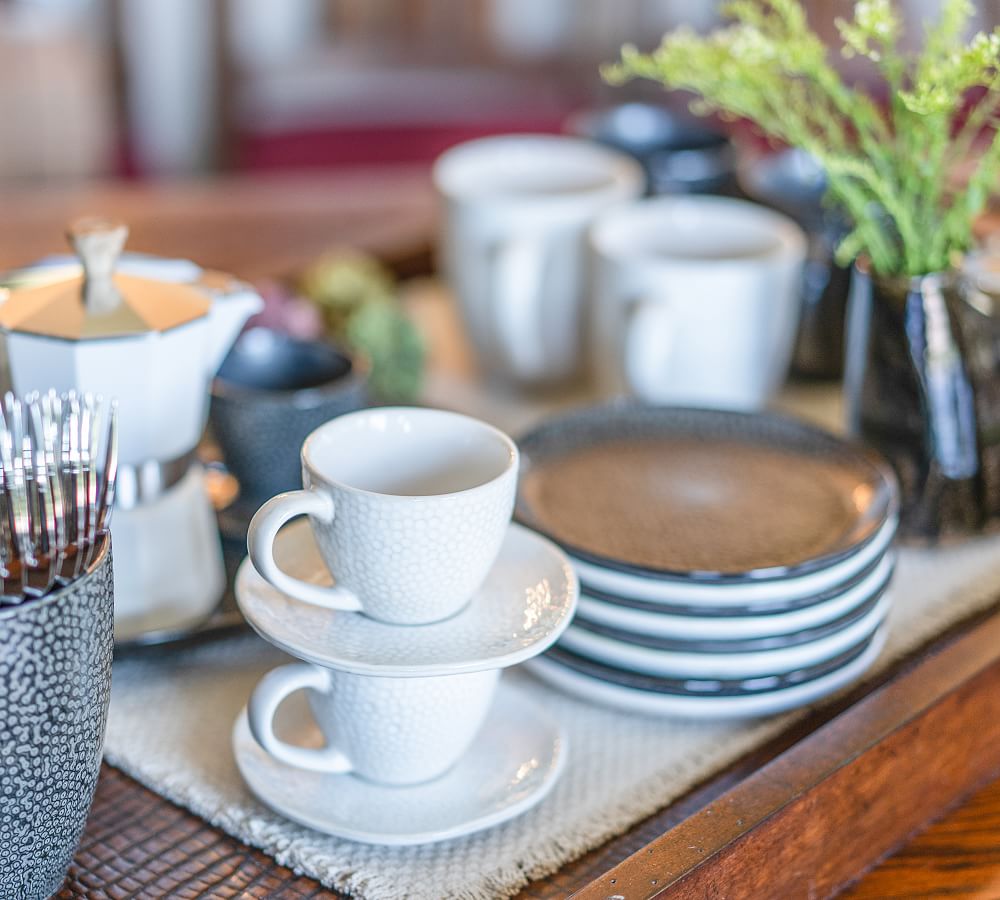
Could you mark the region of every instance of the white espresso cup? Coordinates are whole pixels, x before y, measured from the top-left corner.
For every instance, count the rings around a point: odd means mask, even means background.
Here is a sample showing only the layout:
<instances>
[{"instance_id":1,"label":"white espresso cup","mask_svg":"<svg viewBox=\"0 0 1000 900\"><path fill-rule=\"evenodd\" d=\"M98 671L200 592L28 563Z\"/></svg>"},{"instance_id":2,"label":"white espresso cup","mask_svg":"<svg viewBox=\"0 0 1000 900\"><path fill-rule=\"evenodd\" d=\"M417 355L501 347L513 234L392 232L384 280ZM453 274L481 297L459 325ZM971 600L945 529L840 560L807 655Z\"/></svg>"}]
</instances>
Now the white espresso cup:
<instances>
[{"instance_id":1,"label":"white espresso cup","mask_svg":"<svg viewBox=\"0 0 1000 900\"><path fill-rule=\"evenodd\" d=\"M445 772L462 756L484 723L500 673L499 669L463 674L412 678L363 675L323 668L309 663L293 663L271 671L256 685L248 706L248 724L257 742L274 758L293 767L329 773L353 773L377 782L396 785L425 782ZM274 717L282 701L296 691L306 689L311 711L325 739L325 747L313 748L288 743L275 734Z\"/></svg>"},{"instance_id":2,"label":"white espresso cup","mask_svg":"<svg viewBox=\"0 0 1000 900\"><path fill-rule=\"evenodd\" d=\"M646 183L638 162L616 151L582 139L561 136L513 135L474 140L454 147L436 160L433 180L446 205L440 262L459 301L466 326L484 369L520 384L555 382L571 377L581 363L586 262L585 233L596 215L611 206L641 195Z\"/></svg>"},{"instance_id":3,"label":"white espresso cup","mask_svg":"<svg viewBox=\"0 0 1000 900\"><path fill-rule=\"evenodd\" d=\"M306 440L301 451L304 489L277 495L259 509L249 526L248 545L253 566L269 583L288 596L331 609L360 611L382 621L400 624L422 624L446 618L461 609L481 585L497 557L512 514L519 458L516 444L502 432L476 419L443 410L399 407L364 410L337 417L314 431ZM319 548L336 584L328 587L293 577L281 569L274 555L274 538L287 520L308 514Z\"/></svg>"},{"instance_id":4,"label":"white espresso cup","mask_svg":"<svg viewBox=\"0 0 1000 900\"><path fill-rule=\"evenodd\" d=\"M652 403L752 410L764 407L785 381L793 352L801 309L802 274L807 246L805 235L791 219L756 204L728 198L700 196L642 200L607 213L596 222L589 236L595 261L591 340L593 369L599 389L607 396L631 394Z\"/></svg>"}]
</instances>

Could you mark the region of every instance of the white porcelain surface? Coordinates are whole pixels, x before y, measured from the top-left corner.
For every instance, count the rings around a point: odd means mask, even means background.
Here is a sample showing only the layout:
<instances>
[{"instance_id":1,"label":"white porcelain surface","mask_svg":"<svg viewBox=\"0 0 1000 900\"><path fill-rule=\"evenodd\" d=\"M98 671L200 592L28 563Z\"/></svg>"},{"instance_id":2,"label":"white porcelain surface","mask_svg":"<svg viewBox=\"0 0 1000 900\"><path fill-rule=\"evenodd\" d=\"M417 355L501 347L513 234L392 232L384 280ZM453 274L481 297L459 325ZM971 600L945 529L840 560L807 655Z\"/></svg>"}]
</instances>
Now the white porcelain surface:
<instances>
[{"instance_id":1,"label":"white porcelain surface","mask_svg":"<svg viewBox=\"0 0 1000 900\"><path fill-rule=\"evenodd\" d=\"M643 193L645 179L638 163L623 154L587 141L563 136L511 135L470 141L446 152L434 165L434 183L446 202L441 260L447 277L458 296L470 336L485 368L519 382L542 382L564 379L575 371L582 355L583 299L586 294L585 231L599 211Z\"/></svg>"},{"instance_id":2,"label":"white porcelain surface","mask_svg":"<svg viewBox=\"0 0 1000 900\"><path fill-rule=\"evenodd\" d=\"M225 590L225 570L216 516L205 489L203 468L196 463L178 484L154 501L128 509L116 509L111 521L114 550L115 610L115 639L119 642L128 642L149 631L169 631L185 627L205 618L216 608Z\"/></svg>"},{"instance_id":3,"label":"white porcelain surface","mask_svg":"<svg viewBox=\"0 0 1000 900\"><path fill-rule=\"evenodd\" d=\"M785 673L815 665L832 659L856 646L875 631L888 614L891 605L890 594L886 592L868 613L838 632L812 642L778 649L742 653L685 652L652 648L630 643L571 626L559 641L559 645L572 652L610 666L653 675L678 678L741 679Z\"/></svg>"},{"instance_id":4,"label":"white porcelain surface","mask_svg":"<svg viewBox=\"0 0 1000 900\"><path fill-rule=\"evenodd\" d=\"M807 598L835 588L863 570L885 552L894 537L898 522L894 517L884 525L870 542L855 553L835 564L810 574L777 579L726 583L700 583L694 580L687 580L649 577L600 566L571 556L571 562L584 585L612 595L639 600L691 607L695 611L699 607L745 606L756 603L770 604Z\"/></svg>"},{"instance_id":5,"label":"white porcelain surface","mask_svg":"<svg viewBox=\"0 0 1000 900\"><path fill-rule=\"evenodd\" d=\"M518 451L512 440L497 429L469 417L439 410L400 407L365 410L337 417L312 433L302 448L304 490L280 495L265 503L251 522L248 540L250 555L257 572L284 593L328 609L355 610L388 623L417 624L441 620L461 609L481 585L496 558L511 518L517 479ZM271 547L282 524L299 515L308 515L323 556L337 583L323 586L288 575L275 562Z\"/></svg>"},{"instance_id":6,"label":"white porcelain surface","mask_svg":"<svg viewBox=\"0 0 1000 900\"><path fill-rule=\"evenodd\" d=\"M779 713L811 704L840 690L860 678L876 660L885 643L887 630L884 626L875 636L866 650L848 664L829 674L795 686L754 695L702 697L674 695L634 689L611 683L576 672L542 656L530 661L527 665L533 673L546 682L587 702L595 702L619 710L654 715L713 720L754 717Z\"/></svg>"},{"instance_id":7,"label":"white porcelain surface","mask_svg":"<svg viewBox=\"0 0 1000 900\"><path fill-rule=\"evenodd\" d=\"M456 675L399 678L361 675L320 667L309 663L294 663L269 671L254 688L247 709L250 730L257 742L276 759L297 768L336 774L351 773L379 783L397 785L422 783L437 777L452 766L468 748L485 719L499 675L499 669ZM274 732L274 719L283 701L300 690L306 692L313 717L325 737L324 747L310 748L280 739Z\"/></svg>"},{"instance_id":8,"label":"white porcelain surface","mask_svg":"<svg viewBox=\"0 0 1000 900\"><path fill-rule=\"evenodd\" d=\"M266 753L251 736L245 711L237 720L232 737L237 766L251 791L265 804L287 818L324 833L366 843L401 845L428 843L464 836L500 823L522 813L542 800L558 779L566 759L566 739L561 729L522 690L501 680L488 719L464 756L445 775L424 784L405 787L382 786L351 775L334 775L307 771L283 764ZM322 739L306 710L289 705L285 734L296 743L317 745Z\"/></svg>"},{"instance_id":9,"label":"white porcelain surface","mask_svg":"<svg viewBox=\"0 0 1000 900\"><path fill-rule=\"evenodd\" d=\"M800 314L802 270L806 254L806 239L800 228L790 219L758 205L730 198L697 196L645 199L603 214L590 232L595 259L592 348L598 385L605 395L634 394L651 403L755 410L764 406L786 379Z\"/></svg>"},{"instance_id":10,"label":"white porcelain surface","mask_svg":"<svg viewBox=\"0 0 1000 900\"><path fill-rule=\"evenodd\" d=\"M119 458L123 466L178 459L194 449L201 438L206 422L211 378L246 319L263 306L260 296L243 284L231 292L211 292L212 304L207 316L168 331L108 340L71 342L23 334L5 335L13 391L19 394L46 390L90 392L117 400L119 411ZM221 599L225 586L225 574L215 515L205 491L201 466L194 466L183 479L160 496L131 509L117 508L112 522L115 550L115 638L125 643L148 631L169 631L184 628L208 616ZM203 271L188 261L125 254L117 270L148 279L175 282L194 282ZM25 272L25 279L67 278L80 272L79 262L56 256Z\"/></svg>"},{"instance_id":11,"label":"white porcelain surface","mask_svg":"<svg viewBox=\"0 0 1000 900\"><path fill-rule=\"evenodd\" d=\"M888 552L866 577L849 589L822 603L787 612L764 615L673 615L655 610L637 609L587 596L584 590L579 601L580 615L593 622L641 634L665 638L722 640L748 639L790 634L832 622L860 606L890 578L894 563L894 556Z\"/></svg>"},{"instance_id":12,"label":"white porcelain surface","mask_svg":"<svg viewBox=\"0 0 1000 900\"><path fill-rule=\"evenodd\" d=\"M115 398L119 406L119 455L123 464L136 464L151 460L169 460L182 456L197 445L206 424L210 381L246 319L262 307L260 296L248 288L228 294L213 294L209 315L162 333L149 333L126 338L75 342L57 340L24 333L5 335L13 389L17 394L54 389L61 392L73 389ZM126 256L117 269L123 273L156 280L186 282L198 277L201 270L186 261ZM79 266L45 266L41 268L68 275L79 271Z\"/></svg>"},{"instance_id":13,"label":"white porcelain surface","mask_svg":"<svg viewBox=\"0 0 1000 900\"><path fill-rule=\"evenodd\" d=\"M563 553L553 543L520 526L511 524L498 557L485 582L466 607L445 621L423 626L399 626L382 623L356 613L331 611L295 600L276 590L257 573L249 559L243 561L236 578L236 598L246 619L265 638L296 657L352 672L387 675L437 675L511 666L543 651L561 635L574 615L578 593L577 580ZM290 524L279 535L274 548L279 565L291 574L322 585L330 580L307 522Z\"/></svg>"}]
</instances>

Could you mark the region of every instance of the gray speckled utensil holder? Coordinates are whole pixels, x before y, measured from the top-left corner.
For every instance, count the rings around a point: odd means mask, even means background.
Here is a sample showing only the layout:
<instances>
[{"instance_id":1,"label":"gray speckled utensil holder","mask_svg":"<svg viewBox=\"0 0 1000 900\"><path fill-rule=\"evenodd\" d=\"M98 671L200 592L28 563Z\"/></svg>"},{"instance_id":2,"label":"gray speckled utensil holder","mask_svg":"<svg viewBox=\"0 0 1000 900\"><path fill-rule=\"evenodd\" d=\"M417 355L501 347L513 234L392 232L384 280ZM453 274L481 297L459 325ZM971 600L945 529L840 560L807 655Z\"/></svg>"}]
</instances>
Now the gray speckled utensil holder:
<instances>
[{"instance_id":1,"label":"gray speckled utensil holder","mask_svg":"<svg viewBox=\"0 0 1000 900\"><path fill-rule=\"evenodd\" d=\"M60 887L85 825L99 773L110 693L113 646L113 584L110 539L105 538L100 553L88 572L69 585L45 597L0 609L0 896L29 900L48 897Z\"/></svg>"}]
</instances>

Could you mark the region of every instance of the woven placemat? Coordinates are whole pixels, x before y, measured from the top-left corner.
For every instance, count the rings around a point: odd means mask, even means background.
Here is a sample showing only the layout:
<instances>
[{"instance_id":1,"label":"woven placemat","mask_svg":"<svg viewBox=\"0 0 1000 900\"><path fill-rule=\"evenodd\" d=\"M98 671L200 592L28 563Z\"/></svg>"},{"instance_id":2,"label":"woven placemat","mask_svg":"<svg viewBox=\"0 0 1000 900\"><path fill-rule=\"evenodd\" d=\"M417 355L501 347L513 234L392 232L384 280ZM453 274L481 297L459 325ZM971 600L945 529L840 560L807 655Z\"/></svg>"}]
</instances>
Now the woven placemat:
<instances>
[{"instance_id":1,"label":"woven placemat","mask_svg":"<svg viewBox=\"0 0 1000 900\"><path fill-rule=\"evenodd\" d=\"M568 732L571 751L566 771L553 793L538 807L521 818L478 835L425 847L383 848L331 838L290 823L257 803L242 784L229 748L232 723L261 674L286 658L255 637L244 636L181 652L116 662L106 750L107 760L165 796L281 862L328 885L363 898L490 898L509 895L626 829L789 725L795 713L752 722L699 723L622 714L565 697L515 669L503 676L520 681ZM942 550L902 550L893 588L895 600L888 645L878 665L884 666L925 642L947 626L988 605L1000 589L1000 539L993 536Z\"/></svg>"}]
</instances>

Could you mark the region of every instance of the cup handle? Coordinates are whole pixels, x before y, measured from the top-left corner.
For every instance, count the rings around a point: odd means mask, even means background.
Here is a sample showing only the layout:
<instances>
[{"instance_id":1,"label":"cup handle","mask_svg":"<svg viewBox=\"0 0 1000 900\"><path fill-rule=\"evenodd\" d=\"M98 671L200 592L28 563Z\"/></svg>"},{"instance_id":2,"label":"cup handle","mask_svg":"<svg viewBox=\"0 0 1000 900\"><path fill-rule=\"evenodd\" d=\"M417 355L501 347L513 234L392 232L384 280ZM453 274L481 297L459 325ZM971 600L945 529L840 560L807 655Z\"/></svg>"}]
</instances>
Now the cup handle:
<instances>
[{"instance_id":1,"label":"cup handle","mask_svg":"<svg viewBox=\"0 0 1000 900\"><path fill-rule=\"evenodd\" d=\"M516 238L499 244L494 251L493 296L490 310L501 353L511 371L519 378L530 379L545 373L546 359L541 318L541 284L545 255L545 247L541 237Z\"/></svg>"},{"instance_id":2,"label":"cup handle","mask_svg":"<svg viewBox=\"0 0 1000 900\"><path fill-rule=\"evenodd\" d=\"M331 746L317 749L297 746L281 740L274 734L273 723L276 712L283 701L296 691L309 688L325 693L330 689L329 674L324 670L309 663L296 663L279 667L267 673L255 687L247 707L249 728L253 736L263 749L277 760L297 768L328 773L348 773L354 768L342 752Z\"/></svg>"},{"instance_id":3,"label":"cup handle","mask_svg":"<svg viewBox=\"0 0 1000 900\"><path fill-rule=\"evenodd\" d=\"M316 585L290 575L281 570L274 557L274 543L281 526L299 515L309 515L325 523L332 523L335 513L333 500L324 494L309 490L298 490L277 495L265 503L253 517L248 530L248 550L253 565L259 574L279 591L296 599L328 609L347 611L361 611L361 603L356 594L345 587Z\"/></svg>"},{"instance_id":4,"label":"cup handle","mask_svg":"<svg viewBox=\"0 0 1000 900\"><path fill-rule=\"evenodd\" d=\"M662 393L662 383L668 378L667 366L676 334L675 317L672 305L666 298L638 297L628 304L623 345L622 367L629 390L642 398L654 398Z\"/></svg>"}]
</instances>

